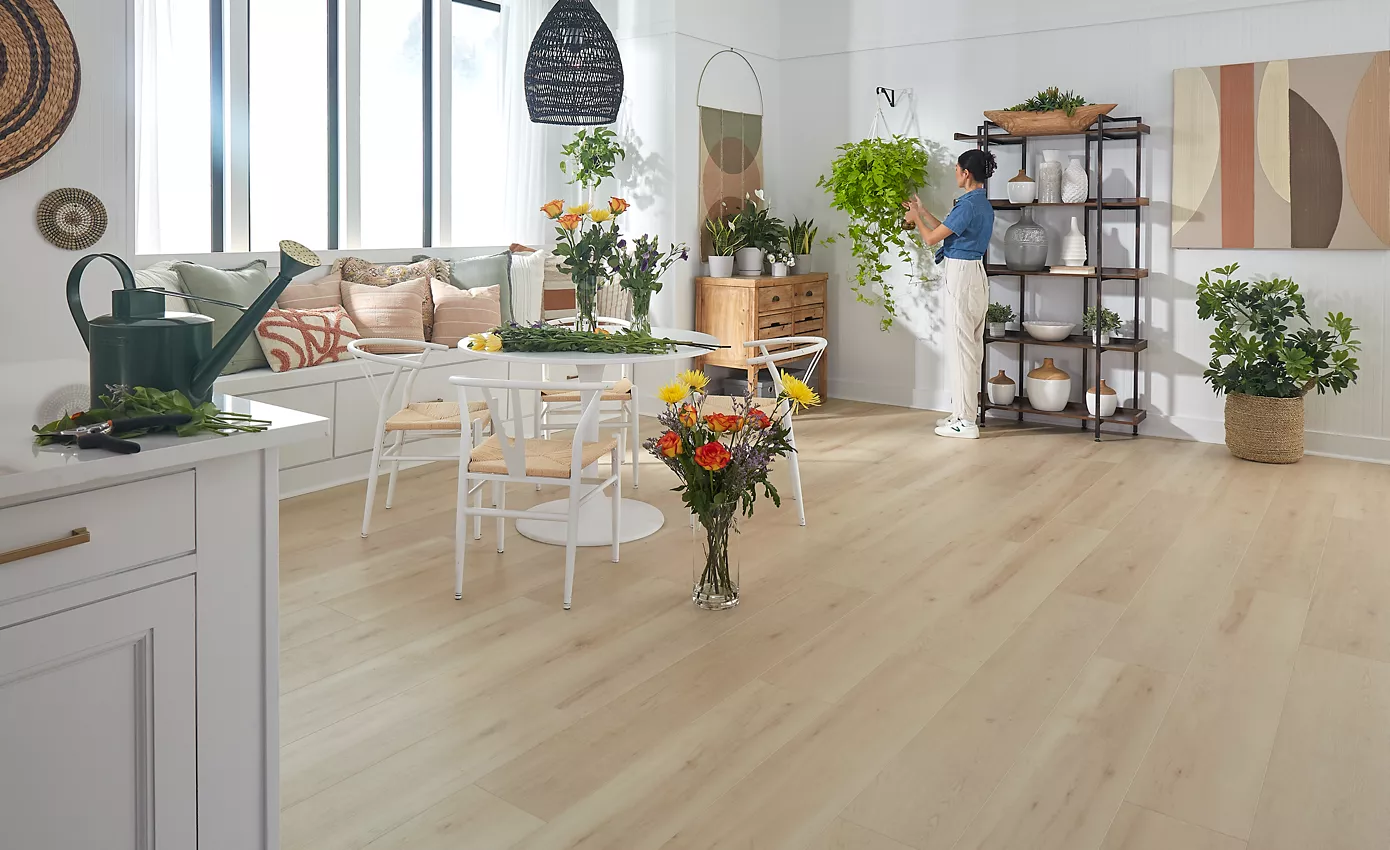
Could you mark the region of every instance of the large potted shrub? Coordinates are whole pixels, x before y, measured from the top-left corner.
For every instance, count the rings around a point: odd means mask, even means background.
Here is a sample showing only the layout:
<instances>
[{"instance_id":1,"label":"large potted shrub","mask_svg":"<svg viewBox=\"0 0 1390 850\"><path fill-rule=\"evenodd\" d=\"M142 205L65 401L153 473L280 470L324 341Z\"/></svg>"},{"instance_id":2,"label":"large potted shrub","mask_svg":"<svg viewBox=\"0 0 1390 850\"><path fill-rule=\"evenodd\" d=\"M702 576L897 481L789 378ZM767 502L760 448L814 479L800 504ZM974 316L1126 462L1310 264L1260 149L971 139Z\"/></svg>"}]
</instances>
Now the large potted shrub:
<instances>
[{"instance_id":1,"label":"large potted shrub","mask_svg":"<svg viewBox=\"0 0 1390 850\"><path fill-rule=\"evenodd\" d=\"M894 253L910 265L915 259L908 240L920 248L920 240L915 231L909 232L903 230L903 205L928 183L927 172L929 153L919 139L894 135L891 139L872 138L839 146L840 155L832 162L831 173L820 177L817 184L832 195L832 207L847 213L849 220L847 231L839 236L849 237L856 266L852 288L858 301L869 304L881 304L887 315L880 320L883 331L890 329L897 314L893 286L883 277L892 267L884 258Z\"/></svg>"},{"instance_id":2,"label":"large potted shrub","mask_svg":"<svg viewBox=\"0 0 1390 850\"><path fill-rule=\"evenodd\" d=\"M1267 463L1295 463L1304 453L1304 396L1310 391L1340 393L1358 379L1358 365L1354 355L1360 348L1351 319L1340 313L1328 313L1325 328L1313 327L1297 284L1287 279L1243 281L1234 277L1240 266L1234 264L1203 274L1197 289L1198 318L1217 321L1211 340L1212 358L1203 378L1226 397L1226 444L1235 457Z\"/></svg>"}]
</instances>

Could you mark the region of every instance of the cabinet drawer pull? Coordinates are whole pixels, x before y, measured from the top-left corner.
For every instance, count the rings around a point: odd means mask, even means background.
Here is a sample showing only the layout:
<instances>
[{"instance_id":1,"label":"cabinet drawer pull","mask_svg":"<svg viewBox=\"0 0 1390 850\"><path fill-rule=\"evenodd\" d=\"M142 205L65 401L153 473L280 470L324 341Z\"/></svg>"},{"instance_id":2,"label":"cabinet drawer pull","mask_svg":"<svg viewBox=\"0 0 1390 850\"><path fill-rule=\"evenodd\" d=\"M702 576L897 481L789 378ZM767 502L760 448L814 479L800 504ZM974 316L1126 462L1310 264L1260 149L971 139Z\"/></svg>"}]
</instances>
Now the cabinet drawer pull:
<instances>
[{"instance_id":1,"label":"cabinet drawer pull","mask_svg":"<svg viewBox=\"0 0 1390 850\"><path fill-rule=\"evenodd\" d=\"M771 299L772 303L776 303L780 302L780 295L774 295Z\"/></svg>"},{"instance_id":2,"label":"cabinet drawer pull","mask_svg":"<svg viewBox=\"0 0 1390 850\"><path fill-rule=\"evenodd\" d=\"M805 294L805 297L809 298L814 296L814 290L807 290Z\"/></svg>"},{"instance_id":3,"label":"cabinet drawer pull","mask_svg":"<svg viewBox=\"0 0 1390 850\"><path fill-rule=\"evenodd\" d=\"M0 565L7 564L85 544L91 542L91 535L86 527L75 529L66 537L0 553Z\"/></svg>"}]
</instances>

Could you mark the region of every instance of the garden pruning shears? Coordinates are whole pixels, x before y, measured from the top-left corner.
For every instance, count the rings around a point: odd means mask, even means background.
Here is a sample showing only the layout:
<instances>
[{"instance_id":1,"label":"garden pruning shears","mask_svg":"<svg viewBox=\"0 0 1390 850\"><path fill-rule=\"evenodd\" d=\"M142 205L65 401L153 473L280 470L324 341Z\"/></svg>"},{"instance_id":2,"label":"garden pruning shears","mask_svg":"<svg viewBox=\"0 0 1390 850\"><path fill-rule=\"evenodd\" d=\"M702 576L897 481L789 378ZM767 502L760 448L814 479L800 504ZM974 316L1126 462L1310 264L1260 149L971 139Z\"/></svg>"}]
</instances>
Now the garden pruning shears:
<instances>
[{"instance_id":1,"label":"garden pruning shears","mask_svg":"<svg viewBox=\"0 0 1390 850\"><path fill-rule=\"evenodd\" d=\"M192 421L191 414L167 414L108 421L52 432L42 433L38 436L59 438L65 442L73 441L79 449L102 449L121 454L133 454L141 451L141 445L136 441L118 438L114 434L179 427Z\"/></svg>"}]
</instances>

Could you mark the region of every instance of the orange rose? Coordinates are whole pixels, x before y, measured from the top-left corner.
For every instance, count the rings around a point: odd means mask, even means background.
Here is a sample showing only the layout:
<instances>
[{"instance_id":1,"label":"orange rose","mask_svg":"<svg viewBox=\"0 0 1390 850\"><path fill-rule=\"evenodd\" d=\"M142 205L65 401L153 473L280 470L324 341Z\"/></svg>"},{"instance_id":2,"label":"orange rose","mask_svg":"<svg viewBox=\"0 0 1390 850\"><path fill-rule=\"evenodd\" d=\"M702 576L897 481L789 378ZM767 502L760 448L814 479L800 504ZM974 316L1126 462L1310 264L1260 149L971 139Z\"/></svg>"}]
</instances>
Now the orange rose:
<instances>
[{"instance_id":1,"label":"orange rose","mask_svg":"<svg viewBox=\"0 0 1390 850\"><path fill-rule=\"evenodd\" d=\"M728 449L722 444L718 442L711 442L696 449L694 456L697 464L704 469L711 471L719 471L728 466L731 460L731 455Z\"/></svg>"},{"instance_id":2,"label":"orange rose","mask_svg":"<svg viewBox=\"0 0 1390 850\"><path fill-rule=\"evenodd\" d=\"M656 446L662 455L668 458L673 458L683 453L683 445L680 436L673 431L667 430L657 441Z\"/></svg>"},{"instance_id":3,"label":"orange rose","mask_svg":"<svg viewBox=\"0 0 1390 850\"><path fill-rule=\"evenodd\" d=\"M691 428L695 427L698 422L698 410L694 405L686 404L680 408L678 419L684 427Z\"/></svg>"},{"instance_id":4,"label":"orange rose","mask_svg":"<svg viewBox=\"0 0 1390 850\"><path fill-rule=\"evenodd\" d=\"M724 414L716 413L705 417L706 424L716 433L723 433L731 431L736 431L742 428L743 420L736 416Z\"/></svg>"},{"instance_id":5,"label":"orange rose","mask_svg":"<svg viewBox=\"0 0 1390 850\"><path fill-rule=\"evenodd\" d=\"M558 222L561 227L568 231L575 231L580 225L582 221L582 217L575 214L567 214L559 217Z\"/></svg>"},{"instance_id":6,"label":"orange rose","mask_svg":"<svg viewBox=\"0 0 1390 850\"><path fill-rule=\"evenodd\" d=\"M556 199L549 202L541 207L541 211L553 220L559 218L564 210L564 203L560 200Z\"/></svg>"},{"instance_id":7,"label":"orange rose","mask_svg":"<svg viewBox=\"0 0 1390 850\"><path fill-rule=\"evenodd\" d=\"M629 209L630 205L624 198L612 197L610 200L609 210L615 215L619 215L625 212Z\"/></svg>"},{"instance_id":8,"label":"orange rose","mask_svg":"<svg viewBox=\"0 0 1390 850\"><path fill-rule=\"evenodd\" d=\"M758 408L754 407L750 407L746 414L746 418L757 430L764 430L771 426L771 419L765 412Z\"/></svg>"}]
</instances>

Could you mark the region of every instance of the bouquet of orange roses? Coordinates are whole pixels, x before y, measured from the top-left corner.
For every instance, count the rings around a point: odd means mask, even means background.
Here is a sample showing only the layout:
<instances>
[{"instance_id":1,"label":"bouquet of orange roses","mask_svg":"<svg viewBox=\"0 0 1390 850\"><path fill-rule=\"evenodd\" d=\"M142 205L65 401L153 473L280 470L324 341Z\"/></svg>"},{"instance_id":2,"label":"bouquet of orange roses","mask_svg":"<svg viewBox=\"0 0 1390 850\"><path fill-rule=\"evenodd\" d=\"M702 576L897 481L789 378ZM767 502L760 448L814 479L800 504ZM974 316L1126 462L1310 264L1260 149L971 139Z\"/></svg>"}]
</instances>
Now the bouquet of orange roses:
<instances>
[{"instance_id":1,"label":"bouquet of orange roses","mask_svg":"<svg viewBox=\"0 0 1390 850\"><path fill-rule=\"evenodd\" d=\"M732 398L717 411L709 411L705 391L709 378L700 372L685 372L674 383L662 388L659 394L667 409L657 418L667 430L646 442L645 447L677 474L682 484L675 488L702 528L702 548L696 564L692 599L703 608L726 608L738 604L737 564L729 556L730 537L738 533L737 518L752 516L759 489L779 507L781 498L768 476L773 459L795 452L784 420L797 409L819 404L819 398L800 380L783 374L783 390L771 410L764 410L750 397Z\"/></svg>"},{"instance_id":2,"label":"bouquet of orange roses","mask_svg":"<svg viewBox=\"0 0 1390 850\"><path fill-rule=\"evenodd\" d=\"M563 259L558 268L571 277L576 287L577 330L592 331L597 329L594 313L599 285L612 273L619 249L620 237L617 220L629 209L629 202L613 196L607 206L592 206L588 203L567 207L559 200L552 200L541 207L541 211L555 223L557 240L553 253Z\"/></svg>"}]
</instances>

